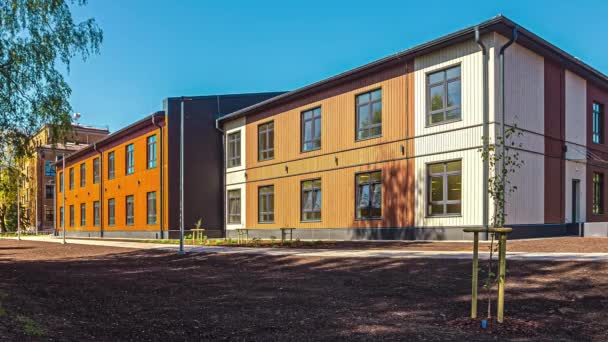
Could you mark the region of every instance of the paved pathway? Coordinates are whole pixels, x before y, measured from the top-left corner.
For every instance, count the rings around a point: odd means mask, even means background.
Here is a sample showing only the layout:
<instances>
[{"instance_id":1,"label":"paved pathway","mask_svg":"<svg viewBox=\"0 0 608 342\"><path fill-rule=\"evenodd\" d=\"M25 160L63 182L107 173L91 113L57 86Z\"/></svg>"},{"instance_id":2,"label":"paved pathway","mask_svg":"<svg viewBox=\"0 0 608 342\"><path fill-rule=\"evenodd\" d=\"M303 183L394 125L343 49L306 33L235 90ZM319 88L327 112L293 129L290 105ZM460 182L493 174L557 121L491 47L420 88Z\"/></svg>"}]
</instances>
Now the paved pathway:
<instances>
[{"instance_id":1,"label":"paved pathway","mask_svg":"<svg viewBox=\"0 0 608 342\"><path fill-rule=\"evenodd\" d=\"M249 254L277 256L321 257L330 258L383 258L406 259L428 258L441 259L472 259L472 252L434 251L411 251L400 249L375 249L371 250L365 249L342 250L320 249L260 248L230 247L214 246L196 247L185 245L186 252L228 254ZM587 261L608 262L608 253L543 253L521 252L507 252L508 260L568 261ZM177 251L179 246L166 244L102 240L67 239L67 243L120 247L138 249L160 249ZM22 237L25 240L57 243L61 243L61 239L39 236L35 237ZM480 259L487 259L490 254L486 252L480 252Z\"/></svg>"}]
</instances>

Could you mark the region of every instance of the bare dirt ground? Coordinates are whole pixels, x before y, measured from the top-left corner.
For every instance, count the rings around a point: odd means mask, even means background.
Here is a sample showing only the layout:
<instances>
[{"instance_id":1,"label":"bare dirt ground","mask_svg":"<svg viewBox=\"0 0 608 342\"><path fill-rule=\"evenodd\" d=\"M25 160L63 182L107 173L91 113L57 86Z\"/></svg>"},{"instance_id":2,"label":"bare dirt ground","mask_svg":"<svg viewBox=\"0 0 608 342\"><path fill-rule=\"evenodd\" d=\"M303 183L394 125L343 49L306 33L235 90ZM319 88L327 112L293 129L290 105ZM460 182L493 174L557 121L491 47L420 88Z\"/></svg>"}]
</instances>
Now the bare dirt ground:
<instances>
[{"instance_id":1,"label":"bare dirt ground","mask_svg":"<svg viewBox=\"0 0 608 342\"><path fill-rule=\"evenodd\" d=\"M283 244L279 241L272 242L267 240L261 241L250 241L241 245L248 247L262 247L320 249L368 249L372 250L383 249L387 249L421 251L473 251L473 246L472 242L437 242L415 241L294 241ZM608 253L608 238L560 237L562 238L554 238L527 240L509 240L507 244L507 248L509 252L550 252L573 253ZM490 244L482 241L480 244L480 251L487 251ZM217 243L216 245L236 246L235 244L227 243Z\"/></svg>"},{"instance_id":2,"label":"bare dirt ground","mask_svg":"<svg viewBox=\"0 0 608 342\"><path fill-rule=\"evenodd\" d=\"M607 341L608 334L608 263L534 262L510 262L507 283L506 321L501 327L493 323L488 331L481 331L478 323L469 320L470 262L460 260L349 258L331 259L250 255L215 255L191 254L181 257L167 251L144 251L81 245L64 245L28 241L0 240L0 340L12 341L35 340L105 341L234 340L242 341L359 340L489 341L502 340L535 341ZM485 306L480 301L480 317Z\"/></svg>"}]
</instances>

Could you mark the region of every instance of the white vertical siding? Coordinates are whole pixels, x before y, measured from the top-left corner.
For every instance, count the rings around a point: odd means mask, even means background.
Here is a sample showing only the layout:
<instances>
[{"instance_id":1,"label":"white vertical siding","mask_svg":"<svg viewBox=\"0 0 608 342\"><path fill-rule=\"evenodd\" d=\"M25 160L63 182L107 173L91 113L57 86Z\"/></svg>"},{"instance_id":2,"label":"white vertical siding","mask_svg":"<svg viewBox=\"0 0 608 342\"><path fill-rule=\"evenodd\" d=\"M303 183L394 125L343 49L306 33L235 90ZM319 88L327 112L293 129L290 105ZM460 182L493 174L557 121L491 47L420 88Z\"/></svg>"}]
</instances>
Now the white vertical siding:
<instances>
[{"instance_id":1,"label":"white vertical siding","mask_svg":"<svg viewBox=\"0 0 608 342\"><path fill-rule=\"evenodd\" d=\"M516 191L506 198L505 211L507 224L540 224L544 223L544 156L539 154L522 151L518 151L520 159L524 162L523 166L514 173L509 176L509 180L513 186L517 187Z\"/></svg>"},{"instance_id":2,"label":"white vertical siding","mask_svg":"<svg viewBox=\"0 0 608 342\"><path fill-rule=\"evenodd\" d=\"M567 148L566 157L567 160L582 160L586 159L586 143L587 139L586 134L587 124L586 105L587 97L586 80L567 70L565 74L565 96L566 144Z\"/></svg>"}]
</instances>

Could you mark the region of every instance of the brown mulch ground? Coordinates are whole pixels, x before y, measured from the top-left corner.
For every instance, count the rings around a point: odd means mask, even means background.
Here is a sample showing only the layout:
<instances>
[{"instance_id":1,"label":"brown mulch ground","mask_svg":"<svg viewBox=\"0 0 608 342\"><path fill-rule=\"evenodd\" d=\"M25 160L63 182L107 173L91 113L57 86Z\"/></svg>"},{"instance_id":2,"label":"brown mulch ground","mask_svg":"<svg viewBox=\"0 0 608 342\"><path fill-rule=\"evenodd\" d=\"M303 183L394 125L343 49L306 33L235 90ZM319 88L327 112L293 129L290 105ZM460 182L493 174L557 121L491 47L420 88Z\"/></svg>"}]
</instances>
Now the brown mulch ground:
<instances>
[{"instance_id":1,"label":"brown mulch ground","mask_svg":"<svg viewBox=\"0 0 608 342\"><path fill-rule=\"evenodd\" d=\"M485 341L506 340L531 341L607 341L608 335L608 263L532 262L509 262L505 325L492 324L488 331L479 330L478 323L469 321L470 261L421 259L331 259L250 255L188 255L180 258L173 252L133 250L81 245L67 245L26 241L0 240L0 340L97 340L110 341L133 340L257 340L280 341L303 340L368 340ZM480 316L484 307L480 302Z\"/></svg>"},{"instance_id":2,"label":"brown mulch ground","mask_svg":"<svg viewBox=\"0 0 608 342\"><path fill-rule=\"evenodd\" d=\"M244 246L251 247L261 247L320 249L368 249L372 250L383 249L387 249L421 251L472 251L473 247L472 242L437 242L415 241L294 241L288 244L283 245L278 241L272 242L267 240L261 241L250 241ZM608 253L608 238L559 237L561 238L554 238L527 240L509 240L507 244L508 251L513 252L557 252L580 253ZM480 242L480 251L487 251L489 248L489 242Z\"/></svg>"}]
</instances>

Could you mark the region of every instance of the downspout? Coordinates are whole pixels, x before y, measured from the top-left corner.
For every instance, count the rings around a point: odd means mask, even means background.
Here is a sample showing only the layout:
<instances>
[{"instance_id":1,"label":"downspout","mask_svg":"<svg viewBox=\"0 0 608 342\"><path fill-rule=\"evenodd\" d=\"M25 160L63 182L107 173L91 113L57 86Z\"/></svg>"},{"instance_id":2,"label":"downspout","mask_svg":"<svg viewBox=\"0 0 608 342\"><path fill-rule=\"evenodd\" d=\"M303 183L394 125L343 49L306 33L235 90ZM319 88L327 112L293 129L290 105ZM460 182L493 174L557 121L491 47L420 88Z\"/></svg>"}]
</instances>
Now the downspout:
<instances>
[{"instance_id":1,"label":"downspout","mask_svg":"<svg viewBox=\"0 0 608 342\"><path fill-rule=\"evenodd\" d=\"M164 218L164 171L164 156L163 152L164 148L163 141L163 127L156 124L156 119L155 115L152 115L152 124L159 129L160 133L159 132L160 138L159 137L160 150L160 168L159 172L160 176L160 197L160 216L159 214L160 220L159 226L160 230L160 236L159 234L160 240L164 238L163 226Z\"/></svg>"},{"instance_id":2,"label":"downspout","mask_svg":"<svg viewBox=\"0 0 608 342\"><path fill-rule=\"evenodd\" d=\"M501 124L501 130L502 142L501 151L503 158L501 158L501 173L505 168L505 158L504 158L506 150L505 145L506 144L505 137L505 94L505 58L504 53L506 49L510 46L517 40L518 36L518 26L513 27L512 35L510 39L506 44L501 47L499 54L500 71L501 91L501 109L502 113ZM502 201L502 211L503 219L505 216L505 197L503 194ZM502 183L504 184L505 180L504 177L506 176L502 172Z\"/></svg>"},{"instance_id":3,"label":"downspout","mask_svg":"<svg viewBox=\"0 0 608 342\"><path fill-rule=\"evenodd\" d=\"M487 153L489 146L489 123L488 96L489 92L488 75L488 52L486 47L481 40L480 34L478 25L475 28L475 40L480 49L481 49L483 61L483 94L482 98L483 104L483 149L484 153ZM482 192L483 196L482 205L483 209L482 220L483 227L487 230L489 227L489 200L488 195L489 165L489 160L486 158L483 162L483 167ZM485 240L489 239L489 234L486 230L485 235Z\"/></svg>"},{"instance_id":4,"label":"downspout","mask_svg":"<svg viewBox=\"0 0 608 342\"><path fill-rule=\"evenodd\" d=\"M104 219L103 210L104 196L103 187L103 156L102 152L97 149L96 141L93 144L93 148L99 155L99 168L98 172L99 176L99 212L100 232L100 236L102 239L104 235L103 224L103 217Z\"/></svg>"},{"instance_id":5,"label":"downspout","mask_svg":"<svg viewBox=\"0 0 608 342\"><path fill-rule=\"evenodd\" d=\"M226 218L227 214L226 201L226 171L225 138L226 140L225 130L221 129L219 125L220 116L215 122L215 128L219 131L222 136L222 150L221 154L222 158L222 205L223 203L222 212L222 217L224 233L223 231L224 238L228 237L227 236L227 222Z\"/></svg>"}]
</instances>

